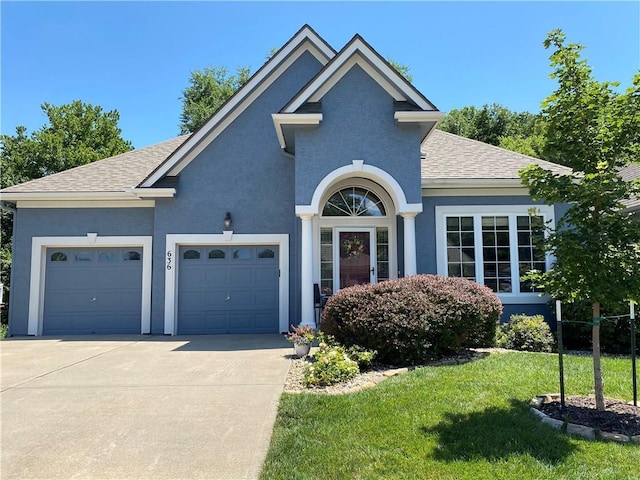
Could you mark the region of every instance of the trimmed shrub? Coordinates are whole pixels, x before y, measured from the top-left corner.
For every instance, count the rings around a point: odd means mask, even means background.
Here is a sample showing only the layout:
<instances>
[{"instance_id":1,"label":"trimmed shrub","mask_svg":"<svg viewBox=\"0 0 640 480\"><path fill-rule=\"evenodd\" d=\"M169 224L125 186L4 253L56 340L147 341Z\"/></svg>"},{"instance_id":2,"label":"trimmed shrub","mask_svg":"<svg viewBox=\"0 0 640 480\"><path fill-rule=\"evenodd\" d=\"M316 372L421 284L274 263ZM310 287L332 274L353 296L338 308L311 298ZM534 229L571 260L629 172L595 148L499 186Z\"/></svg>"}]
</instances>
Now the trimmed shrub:
<instances>
[{"instance_id":1,"label":"trimmed shrub","mask_svg":"<svg viewBox=\"0 0 640 480\"><path fill-rule=\"evenodd\" d=\"M496 346L504 348L534 352L551 352L554 340L549 327L542 315L536 315L530 316L522 314L523 315L511 315L509 322L499 326L496 336Z\"/></svg>"},{"instance_id":2,"label":"trimmed shrub","mask_svg":"<svg viewBox=\"0 0 640 480\"><path fill-rule=\"evenodd\" d=\"M496 327L502 308L500 301L494 293L486 287L462 278L446 277L431 275L417 275L406 278L346 288L329 298L323 312L322 329L345 345L358 345L378 352L380 362L397 365L418 364L459 350L464 347L493 345Z\"/></svg>"},{"instance_id":3,"label":"trimmed shrub","mask_svg":"<svg viewBox=\"0 0 640 480\"><path fill-rule=\"evenodd\" d=\"M592 307L590 303L577 301L572 303L562 302L563 332L563 345L565 349L574 350L592 350L592 327L587 323L592 321ZM631 350L630 320L627 318L608 319L601 322L600 331L601 352L613 354L629 354ZM601 305L601 317L612 317L629 314L629 303L621 302L610 305ZM640 336L640 317L636 312L636 332ZM640 354L640 338L636 338L637 354Z\"/></svg>"}]
</instances>

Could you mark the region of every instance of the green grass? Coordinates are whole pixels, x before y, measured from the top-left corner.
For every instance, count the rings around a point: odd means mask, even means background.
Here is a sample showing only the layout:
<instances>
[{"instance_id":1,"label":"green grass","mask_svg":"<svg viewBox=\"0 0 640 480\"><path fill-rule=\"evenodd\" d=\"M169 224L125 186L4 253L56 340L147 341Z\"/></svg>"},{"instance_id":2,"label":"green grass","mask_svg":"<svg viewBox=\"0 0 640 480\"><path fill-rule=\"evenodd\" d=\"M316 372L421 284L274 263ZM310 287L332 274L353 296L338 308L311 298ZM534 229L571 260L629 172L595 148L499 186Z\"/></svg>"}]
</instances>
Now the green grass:
<instances>
[{"instance_id":1,"label":"green grass","mask_svg":"<svg viewBox=\"0 0 640 480\"><path fill-rule=\"evenodd\" d=\"M303 394L283 394L270 448L261 475L261 480L284 479L518 479L640 479L640 446L588 441L579 437L570 437L540 423L529 412L529 400L537 394L557 392L559 388L557 373L557 355L514 352L496 355L460 366L422 368L385 381L376 387L353 394L338 396ZM630 360L603 358L605 396L628 400L632 398ZM590 357L565 357L566 394L590 394L592 389L592 365Z\"/></svg>"}]
</instances>

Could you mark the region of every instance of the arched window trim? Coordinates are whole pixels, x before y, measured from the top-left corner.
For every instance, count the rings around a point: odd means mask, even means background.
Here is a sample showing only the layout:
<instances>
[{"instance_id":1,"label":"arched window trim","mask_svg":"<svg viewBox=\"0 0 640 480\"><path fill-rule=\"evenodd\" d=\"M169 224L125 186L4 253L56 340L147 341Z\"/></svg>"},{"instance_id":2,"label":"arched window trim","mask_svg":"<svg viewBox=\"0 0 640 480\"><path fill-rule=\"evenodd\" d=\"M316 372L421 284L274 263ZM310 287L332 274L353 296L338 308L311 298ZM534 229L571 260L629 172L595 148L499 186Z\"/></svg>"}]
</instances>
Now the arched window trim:
<instances>
[{"instance_id":1,"label":"arched window trim","mask_svg":"<svg viewBox=\"0 0 640 480\"><path fill-rule=\"evenodd\" d=\"M359 185L347 185L335 190L327 199L324 203L322 211L322 216L326 218L354 217L373 218L383 218L388 216L386 204L375 191L367 186ZM344 214L334 215L326 212L328 205ZM361 197L358 205L355 201L349 202L348 197L355 199L358 194ZM365 213L374 211L374 209L378 210L381 214L367 215Z\"/></svg>"}]
</instances>

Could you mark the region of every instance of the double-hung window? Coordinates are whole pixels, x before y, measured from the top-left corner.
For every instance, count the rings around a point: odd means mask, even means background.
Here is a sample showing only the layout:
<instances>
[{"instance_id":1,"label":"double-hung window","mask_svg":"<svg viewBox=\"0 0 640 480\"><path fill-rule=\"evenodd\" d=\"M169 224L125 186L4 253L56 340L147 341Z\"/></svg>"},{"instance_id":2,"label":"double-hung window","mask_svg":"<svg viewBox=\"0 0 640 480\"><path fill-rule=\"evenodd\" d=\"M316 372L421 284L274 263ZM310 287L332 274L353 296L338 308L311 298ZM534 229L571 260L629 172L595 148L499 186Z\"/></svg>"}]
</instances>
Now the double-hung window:
<instances>
[{"instance_id":1,"label":"double-hung window","mask_svg":"<svg viewBox=\"0 0 640 480\"><path fill-rule=\"evenodd\" d=\"M527 272L534 269L544 272L550 267L550 259L539 246L538 239L544 235L545 224L554 227L553 208L548 206L516 205L512 206L444 206L436 207L438 275L464 277L487 286L497 293L503 303L538 302L546 301L529 282L523 281L521 277Z\"/></svg>"}]
</instances>

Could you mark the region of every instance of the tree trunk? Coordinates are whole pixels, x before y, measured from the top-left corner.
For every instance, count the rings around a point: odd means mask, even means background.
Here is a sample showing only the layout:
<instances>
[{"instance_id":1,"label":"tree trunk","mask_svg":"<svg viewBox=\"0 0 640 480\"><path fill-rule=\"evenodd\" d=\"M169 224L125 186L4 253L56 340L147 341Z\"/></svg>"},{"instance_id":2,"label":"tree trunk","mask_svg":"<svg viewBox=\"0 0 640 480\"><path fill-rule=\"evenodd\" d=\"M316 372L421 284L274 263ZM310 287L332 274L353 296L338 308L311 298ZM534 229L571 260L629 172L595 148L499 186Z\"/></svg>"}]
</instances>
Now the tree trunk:
<instances>
[{"instance_id":1,"label":"tree trunk","mask_svg":"<svg viewBox=\"0 0 640 480\"><path fill-rule=\"evenodd\" d=\"M603 384L601 368L600 341L600 330L599 321L593 320L599 324L592 326L592 351L594 370L594 389L595 393L596 409L603 412L605 409ZM600 318L600 304L595 302L592 306L593 318Z\"/></svg>"}]
</instances>

